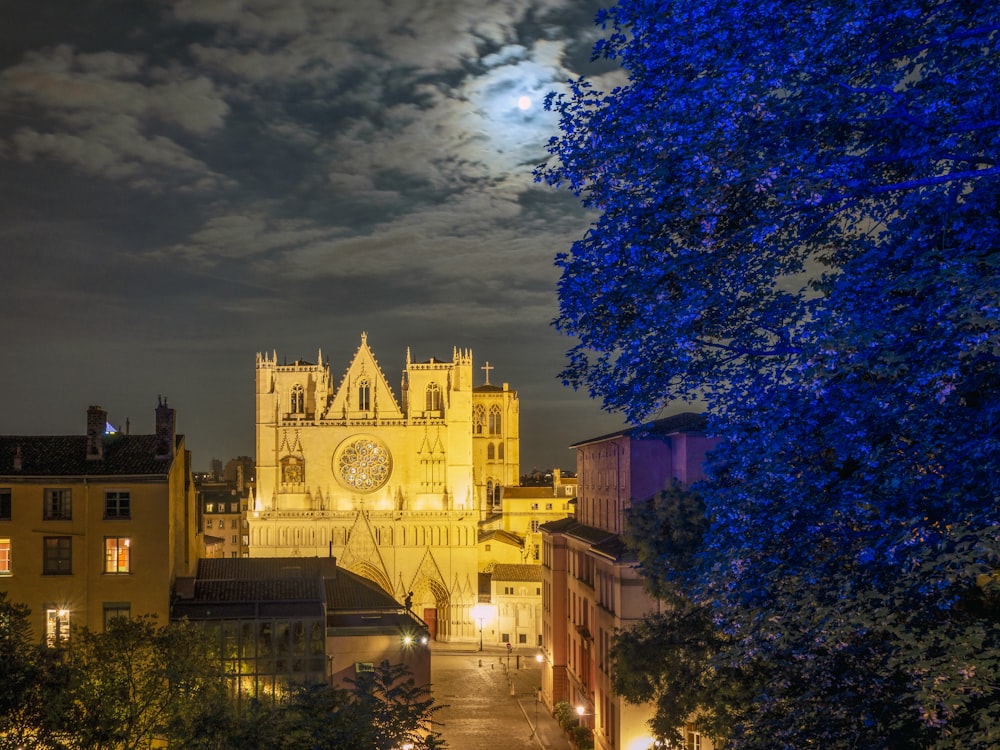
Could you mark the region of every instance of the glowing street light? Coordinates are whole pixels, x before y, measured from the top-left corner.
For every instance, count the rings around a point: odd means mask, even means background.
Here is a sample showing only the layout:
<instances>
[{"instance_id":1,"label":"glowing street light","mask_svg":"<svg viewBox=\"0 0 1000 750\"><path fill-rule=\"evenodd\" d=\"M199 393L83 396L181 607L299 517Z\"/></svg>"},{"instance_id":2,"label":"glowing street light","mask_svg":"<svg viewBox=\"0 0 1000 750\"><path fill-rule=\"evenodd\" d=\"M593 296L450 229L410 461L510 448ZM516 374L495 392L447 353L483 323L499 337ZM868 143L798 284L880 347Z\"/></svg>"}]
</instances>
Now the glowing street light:
<instances>
[{"instance_id":1,"label":"glowing street light","mask_svg":"<svg viewBox=\"0 0 1000 750\"><path fill-rule=\"evenodd\" d=\"M471 612L473 619L478 620L480 633L480 642L479 651L483 652L483 631L485 621L492 618L493 612L493 608L490 604L480 603L473 606Z\"/></svg>"}]
</instances>

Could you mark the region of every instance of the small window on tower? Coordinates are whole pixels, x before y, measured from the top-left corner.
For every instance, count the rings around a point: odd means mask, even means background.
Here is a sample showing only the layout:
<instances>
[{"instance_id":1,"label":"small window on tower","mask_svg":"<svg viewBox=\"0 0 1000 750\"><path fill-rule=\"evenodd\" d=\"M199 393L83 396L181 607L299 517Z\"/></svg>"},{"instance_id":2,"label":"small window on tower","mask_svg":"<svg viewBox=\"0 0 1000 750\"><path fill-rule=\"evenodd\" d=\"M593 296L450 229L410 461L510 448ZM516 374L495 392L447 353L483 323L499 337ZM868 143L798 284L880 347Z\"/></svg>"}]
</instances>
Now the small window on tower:
<instances>
[{"instance_id":1,"label":"small window on tower","mask_svg":"<svg viewBox=\"0 0 1000 750\"><path fill-rule=\"evenodd\" d=\"M432 382L428 384L426 391L426 400L425 407L427 411L441 411L443 407L442 404L442 396L440 388L437 383Z\"/></svg>"}]
</instances>

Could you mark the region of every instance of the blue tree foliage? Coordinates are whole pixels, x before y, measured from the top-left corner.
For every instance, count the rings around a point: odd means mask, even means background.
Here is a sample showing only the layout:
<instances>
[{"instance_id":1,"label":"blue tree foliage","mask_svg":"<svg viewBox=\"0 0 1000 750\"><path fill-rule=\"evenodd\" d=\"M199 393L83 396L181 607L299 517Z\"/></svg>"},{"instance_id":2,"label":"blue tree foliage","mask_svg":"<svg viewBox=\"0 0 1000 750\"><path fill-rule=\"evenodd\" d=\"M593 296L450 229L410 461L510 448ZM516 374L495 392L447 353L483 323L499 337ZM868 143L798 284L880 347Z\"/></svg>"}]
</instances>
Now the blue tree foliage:
<instances>
[{"instance_id":1,"label":"blue tree foliage","mask_svg":"<svg viewBox=\"0 0 1000 750\"><path fill-rule=\"evenodd\" d=\"M621 62L628 84L604 94L582 79L548 102L561 116L561 134L549 144L554 160L538 169L538 179L573 190L599 216L588 233L561 256L559 329L576 340L563 378L637 421L680 399L703 397L723 445L710 459L710 481L701 489L710 521L700 565L683 580L695 601L710 602L732 645L720 657L726 665L767 670L771 677L731 728L736 747L983 747L1000 743L997 673L1000 651L994 578L1000 556L1000 280L1000 5L969 0L704 0L623 0L599 17L609 32L595 53Z\"/></svg>"}]
</instances>

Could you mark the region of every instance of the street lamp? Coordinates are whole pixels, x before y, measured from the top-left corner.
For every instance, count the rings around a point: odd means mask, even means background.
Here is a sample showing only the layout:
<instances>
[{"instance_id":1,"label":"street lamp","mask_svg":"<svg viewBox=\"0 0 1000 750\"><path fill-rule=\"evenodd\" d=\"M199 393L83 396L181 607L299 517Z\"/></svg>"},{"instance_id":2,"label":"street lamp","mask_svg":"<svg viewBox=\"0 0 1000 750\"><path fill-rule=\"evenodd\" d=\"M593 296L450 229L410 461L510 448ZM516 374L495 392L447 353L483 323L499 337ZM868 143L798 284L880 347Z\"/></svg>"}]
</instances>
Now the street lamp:
<instances>
[{"instance_id":1,"label":"street lamp","mask_svg":"<svg viewBox=\"0 0 1000 750\"><path fill-rule=\"evenodd\" d=\"M493 610L490 604L480 603L473 606L471 610L472 617L479 622L480 640L479 651L483 652L483 632L485 620L491 617Z\"/></svg>"}]
</instances>

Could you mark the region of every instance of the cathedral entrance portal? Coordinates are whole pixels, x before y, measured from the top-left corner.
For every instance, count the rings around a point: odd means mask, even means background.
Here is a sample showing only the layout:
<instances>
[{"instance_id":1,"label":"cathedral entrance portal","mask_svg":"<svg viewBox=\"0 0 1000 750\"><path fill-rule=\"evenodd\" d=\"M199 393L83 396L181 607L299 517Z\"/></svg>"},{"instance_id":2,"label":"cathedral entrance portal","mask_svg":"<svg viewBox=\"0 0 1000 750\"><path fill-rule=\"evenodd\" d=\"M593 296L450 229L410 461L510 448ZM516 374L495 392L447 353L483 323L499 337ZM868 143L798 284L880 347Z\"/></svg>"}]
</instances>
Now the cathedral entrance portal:
<instances>
[{"instance_id":1,"label":"cathedral entrance portal","mask_svg":"<svg viewBox=\"0 0 1000 750\"><path fill-rule=\"evenodd\" d=\"M436 608L424 608L423 613L423 619L427 626L431 640L437 640L437 612Z\"/></svg>"}]
</instances>

